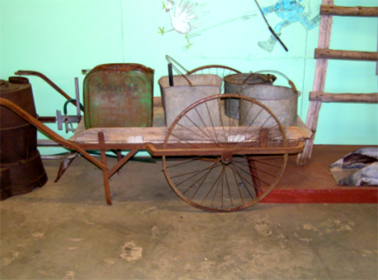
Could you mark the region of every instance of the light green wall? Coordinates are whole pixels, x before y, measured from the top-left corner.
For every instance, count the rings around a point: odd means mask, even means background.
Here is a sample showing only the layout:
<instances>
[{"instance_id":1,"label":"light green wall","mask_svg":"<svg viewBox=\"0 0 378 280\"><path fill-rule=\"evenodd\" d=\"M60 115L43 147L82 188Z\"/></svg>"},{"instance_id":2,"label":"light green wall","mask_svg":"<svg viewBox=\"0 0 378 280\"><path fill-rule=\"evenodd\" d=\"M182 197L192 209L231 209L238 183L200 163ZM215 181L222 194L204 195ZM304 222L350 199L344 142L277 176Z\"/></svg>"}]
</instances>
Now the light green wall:
<instances>
[{"instance_id":1,"label":"light green wall","mask_svg":"<svg viewBox=\"0 0 378 280\"><path fill-rule=\"evenodd\" d=\"M305 121L309 103L308 97L313 85L315 67L314 50L317 46L319 28L308 31L299 23L295 23L283 29L281 38L290 50L286 52L277 44L272 52L268 52L258 47L257 42L268 39L269 32L253 0L191 0L199 3L200 16L203 21L201 26L195 32L201 31L198 36L190 39L193 44L189 49L185 49L186 43L185 36L174 31L162 35L158 33L158 27L164 27L166 31L171 28L169 13L164 12L162 0L0 0L0 78L6 79L18 70L34 70L44 73L70 95L74 97L74 77L79 77L81 83L84 77L81 73L81 69L89 69L104 63L140 63L155 69L155 95L160 95L157 82L160 77L167 74L166 53L179 61L188 69L209 64L223 64L245 71L254 71L262 69L273 69L283 72L292 79L302 94L299 100L298 114ZM316 144L378 144L378 105L327 103L321 107ZM330 92L377 92L376 62L330 61L325 91ZM376 18L345 18L335 17L332 31L331 48L338 49L377 51L377 29L378 23ZM40 79L36 77L28 77L32 84L38 114L42 116L54 116L57 109L61 110L65 99ZM376 0L336 0L335 5L362 6L377 6ZM321 0L303 0L310 4L312 15L316 15ZM269 14L267 18L273 27L281 20L274 14ZM278 1L270 0L259 0L260 5L264 7ZM58 150L44 149L43 153L52 153ZM251 15L249 19L242 19L246 14ZM65 137L71 136L63 132L58 132ZM68 113L75 113L73 105ZM56 124L49 126L56 130Z\"/></svg>"}]
</instances>

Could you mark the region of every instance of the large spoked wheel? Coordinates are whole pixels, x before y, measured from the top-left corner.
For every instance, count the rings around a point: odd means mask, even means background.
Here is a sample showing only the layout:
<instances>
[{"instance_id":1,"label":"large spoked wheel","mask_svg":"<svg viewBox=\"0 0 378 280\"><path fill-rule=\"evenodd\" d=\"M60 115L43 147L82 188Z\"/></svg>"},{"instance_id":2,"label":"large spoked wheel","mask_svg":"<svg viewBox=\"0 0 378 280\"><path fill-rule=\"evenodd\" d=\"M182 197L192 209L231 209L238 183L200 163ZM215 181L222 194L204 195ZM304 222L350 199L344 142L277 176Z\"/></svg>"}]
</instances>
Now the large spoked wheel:
<instances>
[{"instance_id":1,"label":"large spoked wheel","mask_svg":"<svg viewBox=\"0 0 378 280\"><path fill-rule=\"evenodd\" d=\"M223 94L205 98L193 104L186 109L177 117L168 130L163 146L167 150L171 149L176 152L163 156L163 166L166 177L173 190L182 200L195 207L209 211L226 212L242 210L260 201L273 190L281 178L287 163L288 155L285 150L287 142L284 130L276 116L264 105L254 99L234 94ZM240 114L239 121L224 112L224 102L234 98L239 99L238 108L233 114Z\"/></svg>"}]
</instances>

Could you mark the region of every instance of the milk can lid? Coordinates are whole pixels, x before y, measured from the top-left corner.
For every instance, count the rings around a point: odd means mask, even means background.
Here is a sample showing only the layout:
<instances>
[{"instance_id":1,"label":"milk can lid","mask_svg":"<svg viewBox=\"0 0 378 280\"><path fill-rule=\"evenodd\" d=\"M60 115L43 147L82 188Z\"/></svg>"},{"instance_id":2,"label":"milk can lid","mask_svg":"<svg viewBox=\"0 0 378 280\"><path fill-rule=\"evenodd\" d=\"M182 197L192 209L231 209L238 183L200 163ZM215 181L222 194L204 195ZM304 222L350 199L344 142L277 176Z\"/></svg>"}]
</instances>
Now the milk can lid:
<instances>
[{"instance_id":1,"label":"milk can lid","mask_svg":"<svg viewBox=\"0 0 378 280\"><path fill-rule=\"evenodd\" d=\"M29 84L29 80L27 78L21 77L9 77L9 79L8 81L4 80L0 80L0 92L4 92L15 91L25 87L25 85L30 86Z\"/></svg>"}]
</instances>

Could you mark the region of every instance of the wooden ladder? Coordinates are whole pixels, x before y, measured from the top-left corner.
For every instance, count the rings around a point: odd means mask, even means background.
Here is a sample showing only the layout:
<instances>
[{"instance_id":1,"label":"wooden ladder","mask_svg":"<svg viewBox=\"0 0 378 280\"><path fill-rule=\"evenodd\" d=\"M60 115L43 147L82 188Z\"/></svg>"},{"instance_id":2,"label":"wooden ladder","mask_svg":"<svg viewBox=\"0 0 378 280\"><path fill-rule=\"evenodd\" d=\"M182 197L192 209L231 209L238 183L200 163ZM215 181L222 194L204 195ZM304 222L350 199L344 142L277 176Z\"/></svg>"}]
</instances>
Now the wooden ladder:
<instances>
[{"instance_id":1,"label":"wooden ladder","mask_svg":"<svg viewBox=\"0 0 378 280\"><path fill-rule=\"evenodd\" d=\"M297 156L297 164L302 166L308 164L311 157L314 140L317 126L320 108L323 102L341 102L364 103L378 103L378 93L369 93L361 94L349 93L333 94L324 92L327 71L328 59L353 60L366 61L377 61L377 76L378 74L378 52L347 51L339 50L333 50L329 49L333 16L371 17L378 17L378 7L350 7L334 6L334 0L323 0L320 10L321 19L320 24L318 48L315 51L315 59L317 59L315 72L315 76L313 90L310 94L310 104L307 115L306 125L312 132L312 137L305 142L305 146L303 152Z\"/></svg>"}]
</instances>

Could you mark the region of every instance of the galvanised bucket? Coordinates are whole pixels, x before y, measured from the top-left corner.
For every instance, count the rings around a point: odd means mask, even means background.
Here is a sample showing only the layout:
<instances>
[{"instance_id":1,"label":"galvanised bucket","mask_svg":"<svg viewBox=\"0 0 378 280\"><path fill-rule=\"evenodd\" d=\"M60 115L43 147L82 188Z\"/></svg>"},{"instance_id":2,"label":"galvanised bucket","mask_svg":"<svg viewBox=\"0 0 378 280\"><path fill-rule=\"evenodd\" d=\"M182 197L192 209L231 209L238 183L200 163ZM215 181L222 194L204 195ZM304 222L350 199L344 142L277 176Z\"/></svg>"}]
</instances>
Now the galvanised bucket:
<instances>
[{"instance_id":1,"label":"galvanised bucket","mask_svg":"<svg viewBox=\"0 0 378 280\"><path fill-rule=\"evenodd\" d=\"M191 76L183 75L177 75L173 76L173 86L170 86L169 81L169 76L164 76L158 80L161 91L162 100L165 113L166 126L170 126L177 116L189 106L197 101L207 97L221 93L221 88L223 81L219 76L211 74L200 74ZM194 126L193 122L199 124L204 124L203 126L221 126L221 115L220 108L216 100L214 100L207 103L209 109L200 105L197 112L188 112L187 116L193 121L192 123L189 119L181 120L180 124L184 126ZM210 111L212 115L208 115Z\"/></svg>"},{"instance_id":2,"label":"galvanised bucket","mask_svg":"<svg viewBox=\"0 0 378 280\"><path fill-rule=\"evenodd\" d=\"M268 74L266 75L262 74L250 73L241 73L229 75L224 78L225 86L225 93L231 93L240 94L241 89L248 86L256 84L271 84L275 81L276 77L272 75ZM229 117L236 119L239 119L239 109L238 111L239 103L239 99L232 99L230 100L225 100L225 114Z\"/></svg>"},{"instance_id":3,"label":"galvanised bucket","mask_svg":"<svg viewBox=\"0 0 378 280\"><path fill-rule=\"evenodd\" d=\"M291 87L277 86L266 84L258 84L249 86L241 90L241 95L252 98L267 106L278 119L283 126L295 126L297 121L297 104L299 93L292 81L288 80ZM253 125L265 127L269 127L275 123L273 119L269 118L271 116L266 112L261 112L258 110L249 110L249 104L242 103L240 106L240 117L239 121L246 123L250 123L253 122Z\"/></svg>"}]
</instances>

